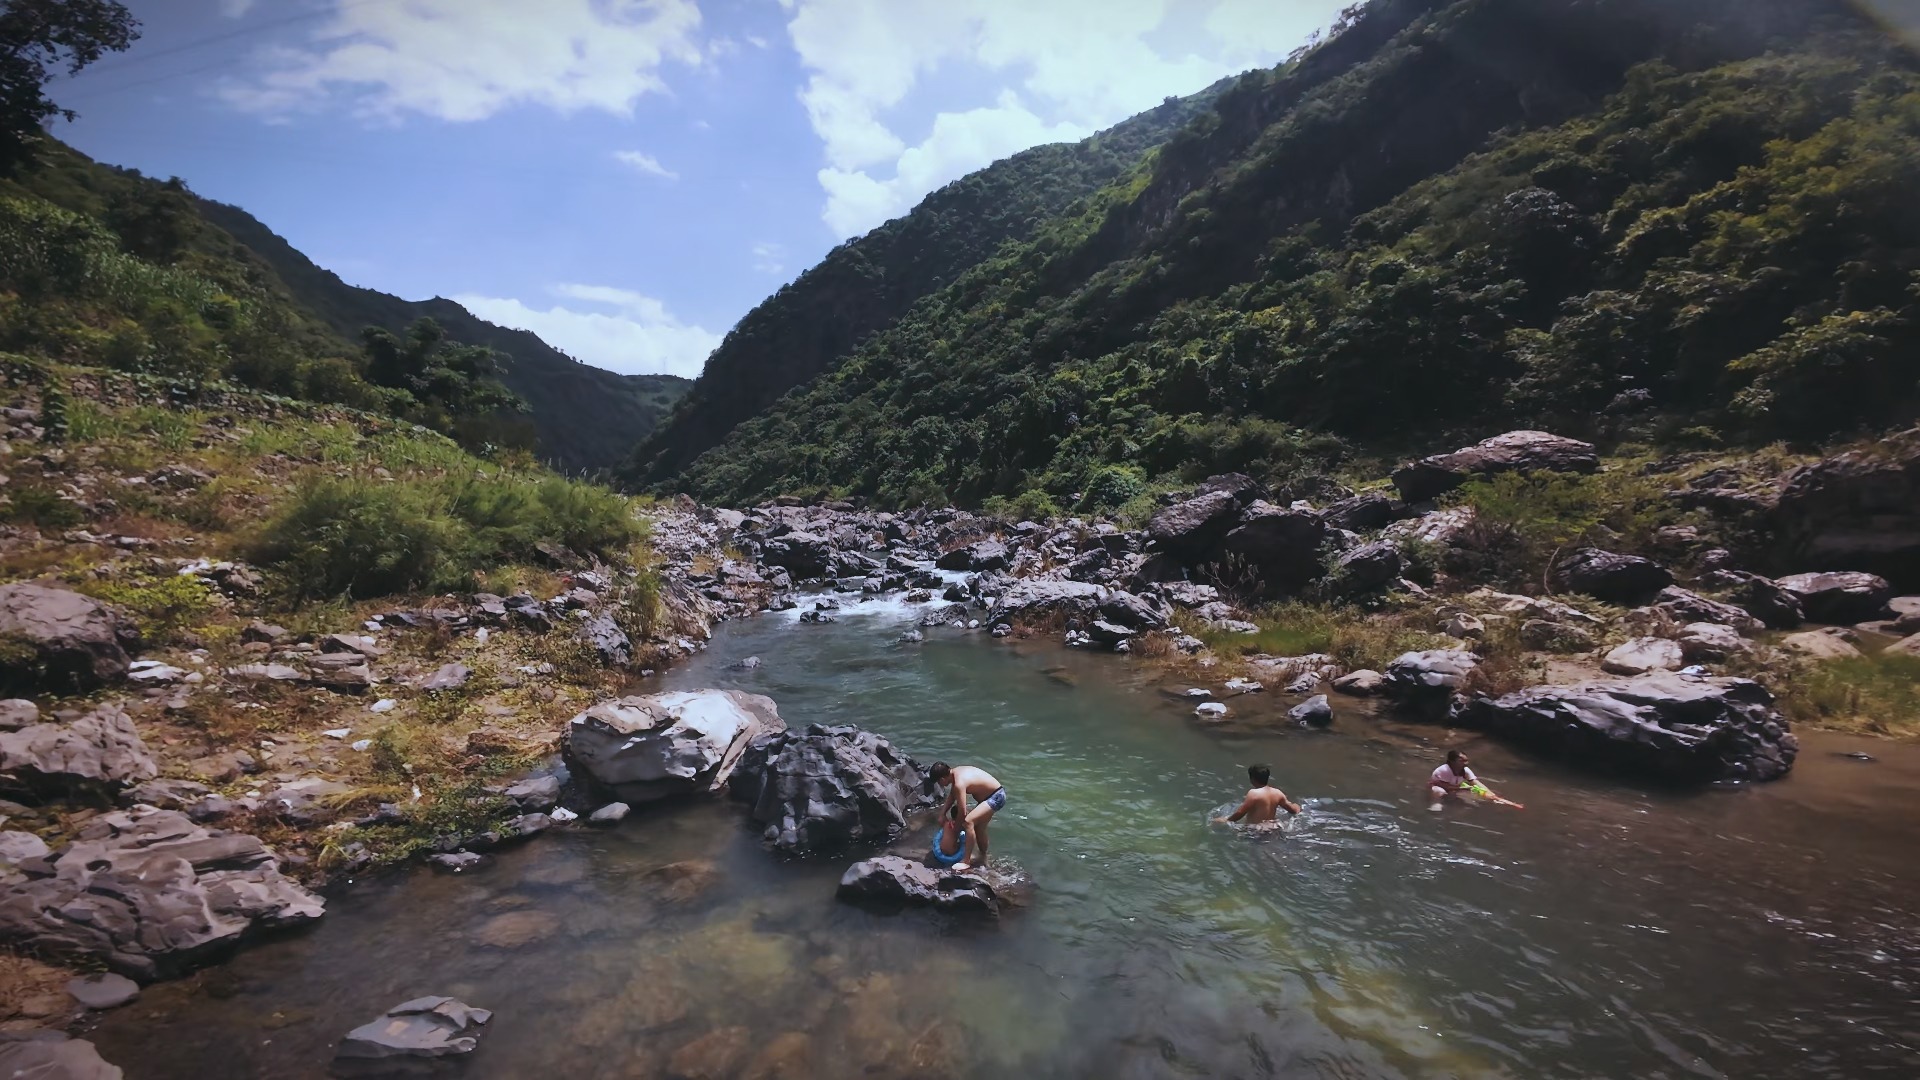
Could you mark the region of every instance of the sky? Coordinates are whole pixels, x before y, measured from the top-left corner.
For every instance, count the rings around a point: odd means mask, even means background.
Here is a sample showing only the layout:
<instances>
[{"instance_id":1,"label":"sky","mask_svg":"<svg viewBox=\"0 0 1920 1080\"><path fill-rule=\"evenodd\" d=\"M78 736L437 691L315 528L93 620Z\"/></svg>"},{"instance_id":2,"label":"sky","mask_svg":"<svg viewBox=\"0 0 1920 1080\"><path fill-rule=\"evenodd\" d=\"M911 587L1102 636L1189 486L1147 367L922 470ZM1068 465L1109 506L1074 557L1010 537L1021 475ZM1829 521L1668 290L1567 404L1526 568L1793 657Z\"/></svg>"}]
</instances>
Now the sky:
<instances>
[{"instance_id":1,"label":"sky","mask_svg":"<svg viewBox=\"0 0 1920 1080\"><path fill-rule=\"evenodd\" d=\"M1352 0L122 0L144 26L141 42L47 91L80 118L54 132L98 160L184 181L200 195L247 209L317 262L352 283L415 299L446 295L493 322L530 330L582 361L619 372L693 375L739 317L838 245L906 212L935 188L1027 147L1082 137L1229 74L1279 62Z\"/></svg>"}]
</instances>

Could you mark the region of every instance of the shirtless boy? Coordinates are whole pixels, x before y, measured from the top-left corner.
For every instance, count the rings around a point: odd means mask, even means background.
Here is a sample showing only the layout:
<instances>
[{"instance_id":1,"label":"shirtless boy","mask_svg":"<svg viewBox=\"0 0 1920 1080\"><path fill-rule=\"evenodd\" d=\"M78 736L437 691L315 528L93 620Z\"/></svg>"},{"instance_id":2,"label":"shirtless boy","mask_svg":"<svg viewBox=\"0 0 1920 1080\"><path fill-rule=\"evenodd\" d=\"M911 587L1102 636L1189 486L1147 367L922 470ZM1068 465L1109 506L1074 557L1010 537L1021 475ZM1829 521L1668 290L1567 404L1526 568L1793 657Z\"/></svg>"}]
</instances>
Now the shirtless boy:
<instances>
[{"instance_id":1,"label":"shirtless boy","mask_svg":"<svg viewBox=\"0 0 1920 1080\"><path fill-rule=\"evenodd\" d=\"M1215 817L1214 822L1260 824L1275 822L1278 809L1284 809L1291 815L1298 815L1303 809L1288 799L1285 793L1270 784L1270 767L1263 765L1255 765L1248 768L1249 777L1253 787L1246 795L1241 805L1228 817Z\"/></svg>"},{"instance_id":2,"label":"shirtless boy","mask_svg":"<svg viewBox=\"0 0 1920 1080\"><path fill-rule=\"evenodd\" d=\"M964 873L973 867L985 868L988 856L988 827L994 814L1006 804L1005 788L992 775L977 767L964 765L952 768L943 762L934 762L928 773L935 783L948 786L950 790L939 812L944 819L956 802L965 813L965 828L969 860L956 864L954 870ZM967 809L966 800L970 795L974 801L971 811Z\"/></svg>"}]
</instances>

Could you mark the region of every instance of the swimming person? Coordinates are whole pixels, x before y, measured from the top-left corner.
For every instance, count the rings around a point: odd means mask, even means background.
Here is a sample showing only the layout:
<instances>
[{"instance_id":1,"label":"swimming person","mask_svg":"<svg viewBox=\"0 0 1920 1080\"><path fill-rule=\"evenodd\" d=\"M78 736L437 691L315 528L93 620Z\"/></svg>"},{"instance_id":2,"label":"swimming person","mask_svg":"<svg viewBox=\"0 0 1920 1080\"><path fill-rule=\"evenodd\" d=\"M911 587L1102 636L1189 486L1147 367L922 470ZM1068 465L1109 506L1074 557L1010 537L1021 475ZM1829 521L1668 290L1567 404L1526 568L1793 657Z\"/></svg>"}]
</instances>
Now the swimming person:
<instances>
[{"instance_id":1,"label":"swimming person","mask_svg":"<svg viewBox=\"0 0 1920 1080\"><path fill-rule=\"evenodd\" d=\"M949 804L947 813L933 839L931 855L937 864L943 866L952 866L962 861L966 853L965 820L962 808L956 804Z\"/></svg>"},{"instance_id":2,"label":"swimming person","mask_svg":"<svg viewBox=\"0 0 1920 1080\"><path fill-rule=\"evenodd\" d=\"M935 783L949 786L947 798L941 809L942 818L947 817L956 806L964 812L967 849L976 857L955 864L956 871L965 872L974 867L985 868L988 857L988 827L994 814L1006 805L1006 792L998 780L982 769L972 766L951 767L937 760L929 769L929 775ZM973 807L967 811L966 800L969 795L974 799Z\"/></svg>"},{"instance_id":3,"label":"swimming person","mask_svg":"<svg viewBox=\"0 0 1920 1080\"><path fill-rule=\"evenodd\" d=\"M1303 809L1289 800L1283 791L1270 785L1271 771L1267 765L1252 765L1247 769L1253 788L1247 792L1242 804L1229 816L1213 818L1217 823L1233 823L1262 824L1275 822L1278 809L1284 809L1291 815L1298 815Z\"/></svg>"},{"instance_id":4,"label":"swimming person","mask_svg":"<svg viewBox=\"0 0 1920 1080\"><path fill-rule=\"evenodd\" d=\"M1429 779L1428 793L1432 802L1428 810L1437 811L1442 810L1442 800L1451 795L1457 795L1463 787L1479 786L1479 779L1468 766L1470 761L1463 752L1454 749L1447 752L1445 763L1434 770Z\"/></svg>"}]
</instances>

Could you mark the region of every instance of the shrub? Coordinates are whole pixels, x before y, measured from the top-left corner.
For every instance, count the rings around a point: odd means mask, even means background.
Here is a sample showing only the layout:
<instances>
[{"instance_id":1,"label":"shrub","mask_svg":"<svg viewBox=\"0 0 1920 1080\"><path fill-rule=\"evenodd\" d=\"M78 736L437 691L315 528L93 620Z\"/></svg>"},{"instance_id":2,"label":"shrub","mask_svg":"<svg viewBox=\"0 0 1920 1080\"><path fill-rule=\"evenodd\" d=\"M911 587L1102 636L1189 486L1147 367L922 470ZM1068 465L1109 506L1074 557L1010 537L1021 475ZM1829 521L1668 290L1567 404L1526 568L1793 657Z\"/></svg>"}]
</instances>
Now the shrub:
<instances>
[{"instance_id":1,"label":"shrub","mask_svg":"<svg viewBox=\"0 0 1920 1080\"><path fill-rule=\"evenodd\" d=\"M14 524L30 524L43 529L69 529L80 525L86 518L81 508L48 487L23 485L8 492L6 505L0 507L0 518Z\"/></svg>"},{"instance_id":2,"label":"shrub","mask_svg":"<svg viewBox=\"0 0 1920 1080\"><path fill-rule=\"evenodd\" d=\"M1514 583L1543 585L1550 566L1562 551L1581 545L1598 543L1628 553L1650 549L1656 529L1675 520L1676 512L1659 481L1615 470L1590 476L1545 472L1528 474L1510 473L1469 481L1451 497L1451 504L1472 507L1473 519L1456 547L1460 570Z\"/></svg>"},{"instance_id":3,"label":"shrub","mask_svg":"<svg viewBox=\"0 0 1920 1080\"><path fill-rule=\"evenodd\" d=\"M1042 522L1063 516L1063 510L1050 494L1041 489L1029 489L1012 498L997 496L987 499L982 508L985 514L1011 521L1032 520Z\"/></svg>"},{"instance_id":4,"label":"shrub","mask_svg":"<svg viewBox=\"0 0 1920 1080\"><path fill-rule=\"evenodd\" d=\"M362 599L429 588L456 589L470 586L477 570L535 555L537 544L549 541L594 554L619 550L637 534L624 500L604 489L554 476L530 479L503 474L481 477L443 477L389 483L356 478L322 480L303 486L247 544L248 558L273 572L282 595L293 601L342 596Z\"/></svg>"},{"instance_id":5,"label":"shrub","mask_svg":"<svg viewBox=\"0 0 1920 1080\"><path fill-rule=\"evenodd\" d=\"M1140 469L1129 466L1107 465L1092 470L1086 478L1078 508L1090 511L1100 511L1118 507L1147 492L1147 485Z\"/></svg>"},{"instance_id":6,"label":"shrub","mask_svg":"<svg viewBox=\"0 0 1920 1080\"><path fill-rule=\"evenodd\" d=\"M219 595L196 576L177 574L144 574L124 578L84 579L75 588L123 611L133 622L142 637L150 641L162 641L203 620L220 606Z\"/></svg>"}]
</instances>

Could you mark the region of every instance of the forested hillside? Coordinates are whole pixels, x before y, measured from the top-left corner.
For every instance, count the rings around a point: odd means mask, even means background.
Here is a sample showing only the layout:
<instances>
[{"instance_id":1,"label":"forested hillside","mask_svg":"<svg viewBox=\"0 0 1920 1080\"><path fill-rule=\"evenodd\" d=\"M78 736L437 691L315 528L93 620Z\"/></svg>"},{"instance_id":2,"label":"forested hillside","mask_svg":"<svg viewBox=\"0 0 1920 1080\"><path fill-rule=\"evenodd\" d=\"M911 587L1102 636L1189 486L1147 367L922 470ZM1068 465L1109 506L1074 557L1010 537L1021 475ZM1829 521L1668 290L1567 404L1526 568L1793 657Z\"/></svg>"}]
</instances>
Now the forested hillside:
<instances>
[{"instance_id":1,"label":"forested hillside","mask_svg":"<svg viewBox=\"0 0 1920 1080\"><path fill-rule=\"evenodd\" d=\"M623 460L636 438L651 432L692 384L690 380L665 374L623 375L577 362L528 331L507 328L479 319L451 299L412 301L345 283L336 275L318 266L242 208L197 199L200 213L264 260L302 306L339 334L355 338L364 326L403 327L424 316L436 320L454 341L491 348L510 358L501 380L527 402L542 454L564 468L582 470L609 469Z\"/></svg>"},{"instance_id":2,"label":"forested hillside","mask_svg":"<svg viewBox=\"0 0 1920 1080\"><path fill-rule=\"evenodd\" d=\"M745 502L780 493L864 493L895 504L1027 495L1030 504L1115 505L1157 480L1242 468L1276 481L1357 455L1382 456L1531 424L1601 440L1696 446L1823 440L1912 421L1919 398L1916 274L1920 267L1920 77L1905 47L1842 0L1374 0L1343 33L1296 64L1243 77L1167 144L1099 193L930 295L828 372L738 429L667 484L716 501Z\"/></svg>"},{"instance_id":3,"label":"forested hillside","mask_svg":"<svg viewBox=\"0 0 1920 1080\"><path fill-rule=\"evenodd\" d=\"M835 364L870 335L901 317L920 299L949 284L1010 240L1029 238L1040 225L1135 166L1146 153L1208 109L1227 83L1223 82L1197 94L1173 100L1079 143L1047 145L1024 151L933 192L911 212L831 251L822 262L754 308L727 336L674 414L634 454L629 473L642 483L666 479L727 436L735 426Z\"/></svg>"},{"instance_id":4,"label":"forested hillside","mask_svg":"<svg viewBox=\"0 0 1920 1080\"><path fill-rule=\"evenodd\" d=\"M282 394L391 412L456 435L469 445L526 446L565 469L610 468L630 448L635 433L649 431L689 383L671 376L623 376L577 363L530 334L481 321L450 300L415 302L347 285L316 265L244 211L198 198L180 181L163 182L99 164L50 140L0 188L0 349L194 380L222 377ZM425 317L434 320L444 337L415 347L412 360L433 370L396 373L387 386L368 379L371 347L361 337L370 326L400 335Z\"/></svg>"}]
</instances>

